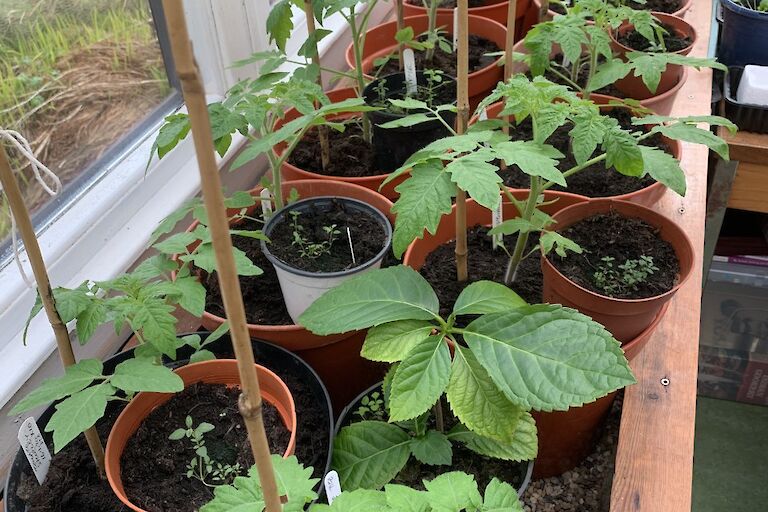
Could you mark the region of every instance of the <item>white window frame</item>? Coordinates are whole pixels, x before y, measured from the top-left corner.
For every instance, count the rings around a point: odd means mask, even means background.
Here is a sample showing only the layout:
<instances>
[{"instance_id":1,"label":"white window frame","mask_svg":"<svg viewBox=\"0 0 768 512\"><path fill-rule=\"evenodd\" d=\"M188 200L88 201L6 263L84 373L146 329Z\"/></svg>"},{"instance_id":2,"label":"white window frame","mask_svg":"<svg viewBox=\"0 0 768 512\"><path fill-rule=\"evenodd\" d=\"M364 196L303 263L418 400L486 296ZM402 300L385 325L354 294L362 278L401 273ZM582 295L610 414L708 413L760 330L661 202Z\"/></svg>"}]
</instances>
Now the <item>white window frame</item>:
<instances>
[{"instance_id":1,"label":"white window frame","mask_svg":"<svg viewBox=\"0 0 768 512\"><path fill-rule=\"evenodd\" d=\"M147 158L161 121L136 140L127 142L121 158L68 209L40 234L39 241L53 286L74 287L86 279L109 279L130 268L146 250L149 235L161 220L199 192L199 176L191 137L159 161L155 160L145 174ZM7 417L11 406L44 379L62 373L55 352L55 339L43 311L30 322L27 347L22 344L23 329L36 293L25 285L14 262L0 269L0 399L0 478L17 450L15 431L23 417ZM232 68L231 63L268 48L265 21L269 6L269 0L185 0L185 11L195 53L210 101L220 100L228 88L239 80L257 73L256 65ZM343 62L348 38L348 31L343 19L338 15L324 22L324 27L334 31L320 43L320 54L328 57L328 65L337 67ZM100 329L86 347L75 347L78 357L107 357L118 350L126 335L116 335L111 327ZM294 21L296 28L288 47L295 51L306 37L306 22L301 12L297 12ZM255 184L264 169L254 166L233 178L224 181ZM380 1L370 22L374 26L392 14L391 3ZM236 133L228 155L218 161L221 165L242 147L246 139ZM22 253L22 263L28 275L32 275L25 253Z\"/></svg>"}]
</instances>

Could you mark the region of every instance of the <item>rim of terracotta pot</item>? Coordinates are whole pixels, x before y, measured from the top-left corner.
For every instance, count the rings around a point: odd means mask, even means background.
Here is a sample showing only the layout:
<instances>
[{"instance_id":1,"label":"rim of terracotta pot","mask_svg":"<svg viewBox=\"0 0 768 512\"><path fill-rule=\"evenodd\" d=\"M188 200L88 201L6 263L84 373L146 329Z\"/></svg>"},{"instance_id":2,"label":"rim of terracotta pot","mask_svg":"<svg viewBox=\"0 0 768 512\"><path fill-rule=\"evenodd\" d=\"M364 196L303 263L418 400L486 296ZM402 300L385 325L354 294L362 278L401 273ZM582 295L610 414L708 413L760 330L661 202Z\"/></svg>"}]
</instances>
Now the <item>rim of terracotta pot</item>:
<instances>
[{"instance_id":1,"label":"rim of terracotta pot","mask_svg":"<svg viewBox=\"0 0 768 512\"><path fill-rule=\"evenodd\" d=\"M139 392L119 415L110 432L105 451L105 459L106 475L111 488L120 501L132 510L139 512L146 512L131 502L124 490L121 473L121 460L126 444L147 417L152 411L172 398L174 393ZM297 420L294 399L286 384L273 371L254 363L258 375L262 399L276 408L284 424L291 432L289 443L283 455L285 459L293 454L296 442ZM185 389L191 385L200 382L238 386L240 382L237 359L219 359L188 364L173 371L183 379Z\"/></svg>"},{"instance_id":2,"label":"rim of terracotta pot","mask_svg":"<svg viewBox=\"0 0 768 512\"><path fill-rule=\"evenodd\" d=\"M609 199L624 200L646 205L651 205L656 203L666 192L667 188L663 183L657 181L641 189L631 192L614 196L607 196L596 198L565 191L555 191L564 197L570 197L575 200L582 201L588 201L596 199ZM664 137L665 143L668 144L674 157L679 160L681 156L682 147L679 141ZM600 105L607 103L613 100L621 101L620 99L605 95L593 93L589 96L596 103ZM489 118L496 118L503 105L501 101L488 106L486 111ZM468 123L471 125L478 121L478 116L473 116ZM527 189L518 189L510 188L510 190L529 190Z\"/></svg>"},{"instance_id":3,"label":"rim of terracotta pot","mask_svg":"<svg viewBox=\"0 0 768 512\"><path fill-rule=\"evenodd\" d=\"M506 31L506 27L502 24L490 18L470 14L468 17L469 28L470 34L474 34L472 28L473 24L481 24L488 23ZM500 69L500 64L504 56L500 56L492 63L482 68L468 74L468 80L472 80L478 78L482 75ZM345 53L346 62L350 69L354 70L355 68L353 45L350 43ZM376 30L385 30L387 28L396 26L397 21L390 21L368 29L367 35ZM416 20L428 18L426 14L406 17L402 20L405 27L409 26L409 22ZM366 80L370 81L375 78L368 74L370 70L370 66L363 65L363 70ZM448 32L452 33L453 27L451 23L448 27ZM449 9L447 15L453 16L453 10ZM397 42L393 40L391 47L397 46ZM363 59L366 58L364 54Z\"/></svg>"},{"instance_id":4,"label":"rim of terracotta pot","mask_svg":"<svg viewBox=\"0 0 768 512\"><path fill-rule=\"evenodd\" d=\"M311 179L339 181L362 186L383 182L388 177L390 173L385 173L368 176L347 177L326 175L303 169L292 164L286 160L282 165L281 170L301 175L303 179ZM346 99L355 98L360 96L355 87L336 88L325 93L333 103L337 103ZM276 123L277 128L298 116L298 112L294 107L285 112L285 116ZM277 156L281 156L286 148L285 142L277 145L272 148L273 153ZM353 117L357 117L354 114L350 115L341 114L336 116L331 116L332 119L347 119Z\"/></svg>"},{"instance_id":5,"label":"rim of terracotta pot","mask_svg":"<svg viewBox=\"0 0 768 512\"><path fill-rule=\"evenodd\" d=\"M670 302L666 301L662 306L660 310L654 319L648 327L634 338L626 343L621 343L621 347L625 354L625 356L630 363L637 357L648 342L658 326L665 316L667 311L670 306Z\"/></svg>"},{"instance_id":6,"label":"rim of terracotta pot","mask_svg":"<svg viewBox=\"0 0 768 512\"><path fill-rule=\"evenodd\" d=\"M582 293L587 294L598 300L626 305L647 303L673 296L687 281L691 275L696 254L690 239L683 229L671 219L648 207L627 201L612 199L592 199L589 201L569 206L558 212L552 216L556 222L555 231L559 231L583 220L588 217L582 215L570 221L561 221L563 216L572 215L580 209L586 209L599 208L594 211L589 211L589 216L601 213L616 211L627 217L639 218L654 227L658 228L663 227L675 232L676 237L682 239L682 246L673 245L678 260L680 264L680 273L676 284L668 291L658 295L637 299L615 298L592 291L577 284L561 273L550 261L544 253L543 248L540 248L542 265L560 278L570 286ZM665 240L671 237L660 237ZM686 265L687 259L691 263ZM631 213L626 213L628 209Z\"/></svg>"},{"instance_id":7,"label":"rim of terracotta pot","mask_svg":"<svg viewBox=\"0 0 768 512\"><path fill-rule=\"evenodd\" d=\"M689 46L675 52L667 52L672 54L687 55L691 52L697 40L698 36L695 27L679 16L655 11L650 13L663 24L671 25L675 28L678 35L690 37L692 42ZM634 26L626 20L615 30L611 30L609 34L613 43L625 53L640 51L629 47L618 41L616 35L631 30ZM677 24L681 25L681 27L675 25Z\"/></svg>"},{"instance_id":8,"label":"rim of terracotta pot","mask_svg":"<svg viewBox=\"0 0 768 512\"><path fill-rule=\"evenodd\" d=\"M678 10L670 14L681 18L690 8L692 6L693 0L685 0ZM537 7L537 10L540 10L541 6L541 0L533 0L534 5ZM550 9L547 14L551 17L560 14ZM671 13L664 13L669 14Z\"/></svg>"},{"instance_id":9,"label":"rim of terracotta pot","mask_svg":"<svg viewBox=\"0 0 768 512\"><path fill-rule=\"evenodd\" d=\"M251 336L264 339L292 351L303 350L318 348L331 344L355 334L352 332L323 336L316 335L298 324L276 325L252 324L248 322L247 326ZM386 215L393 223L395 215L391 212L392 202L380 194L360 185L328 179L318 180L305 179L301 180L286 181L282 183L284 193L295 187L333 187L355 192L362 196L376 194L382 204L389 206L390 210ZM203 326L212 331L224 323L226 319L220 316L204 310L201 320ZM257 186L249 191L252 196L258 197L263 187ZM192 231L200 222L195 220L186 231ZM179 257L175 255L172 259L176 262ZM342 197L359 198L351 195ZM171 277L175 277L174 271Z\"/></svg>"},{"instance_id":10,"label":"rim of terracotta pot","mask_svg":"<svg viewBox=\"0 0 768 512\"><path fill-rule=\"evenodd\" d=\"M511 1L508 0L489 0L488 4L477 7L469 7L468 11L470 15L475 15L485 17L489 17L489 15L495 11L503 9L503 15L507 16L507 7ZM403 0L403 8L404 12L408 11L417 12L421 15L426 13L427 9L423 5L410 3ZM453 8L438 7L436 11L440 14L448 14L453 15ZM527 0L516 0L517 5L527 3ZM518 18L524 16L524 10L518 10Z\"/></svg>"}]
</instances>

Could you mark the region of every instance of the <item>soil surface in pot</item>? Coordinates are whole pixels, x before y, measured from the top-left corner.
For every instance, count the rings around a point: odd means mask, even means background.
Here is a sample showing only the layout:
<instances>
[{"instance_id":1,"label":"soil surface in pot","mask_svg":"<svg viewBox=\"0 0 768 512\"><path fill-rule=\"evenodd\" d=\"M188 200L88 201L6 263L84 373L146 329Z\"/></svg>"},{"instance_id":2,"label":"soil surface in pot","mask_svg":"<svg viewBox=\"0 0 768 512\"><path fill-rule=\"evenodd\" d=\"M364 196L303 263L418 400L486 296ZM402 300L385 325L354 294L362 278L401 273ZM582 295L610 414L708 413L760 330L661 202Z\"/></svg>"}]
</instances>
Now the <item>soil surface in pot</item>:
<instances>
[{"instance_id":1,"label":"soil surface in pot","mask_svg":"<svg viewBox=\"0 0 768 512\"><path fill-rule=\"evenodd\" d=\"M373 259L382 249L386 242L386 233L378 219L365 212L348 209L342 201L333 200L330 209L322 208L310 205L308 210L294 216L289 214L271 230L269 249L276 258L295 268L309 272L337 272L357 267ZM318 253L312 253L312 246L322 244L326 247ZM354 247L354 261L349 245ZM297 235L304 241L297 244Z\"/></svg>"},{"instance_id":2,"label":"soil surface in pot","mask_svg":"<svg viewBox=\"0 0 768 512\"><path fill-rule=\"evenodd\" d=\"M39 485L32 472L22 474L17 494L26 504L28 512L116 512L125 511L126 507L121 503L112 491L107 480L98 478L97 470L83 435L80 435L53 458L43 485ZM108 407L105 416L96 424L101 440L105 444L112 426L124 405L111 403Z\"/></svg>"},{"instance_id":3,"label":"soil surface in pot","mask_svg":"<svg viewBox=\"0 0 768 512\"><path fill-rule=\"evenodd\" d=\"M240 276L239 281L244 300L247 321L251 324L270 325L292 325L293 321L287 312L276 272L273 266L261 251L260 240L252 238L233 235L232 240L235 247L244 251L254 264L263 270L263 274L256 276ZM203 274L203 283L206 289L206 303L205 310L222 318L226 318L217 272L209 274ZM245 230L258 230L263 228L263 223L247 219L237 226ZM261 210L259 208L250 215L254 218L261 218Z\"/></svg>"},{"instance_id":4,"label":"soil surface in pot","mask_svg":"<svg viewBox=\"0 0 768 512\"><path fill-rule=\"evenodd\" d=\"M468 265L469 277L466 282L457 282L456 275L454 241L442 245L428 255L419 273L435 288L440 304L440 313L444 318L449 315L458 296L467 285L480 280L488 280L502 283L509 258L502 248L493 250L492 239L488 234L489 228L482 225L468 229L467 243L469 260ZM542 273L539 259L535 253L521 262L516 279L511 288L530 304L540 303L542 299ZM517 238L509 236L504 239L505 246L511 253ZM530 236L526 251L530 251L538 243L538 237Z\"/></svg>"},{"instance_id":5,"label":"soil surface in pot","mask_svg":"<svg viewBox=\"0 0 768 512\"><path fill-rule=\"evenodd\" d=\"M487 54L500 51L499 47L492 41L476 35L469 35L469 73L475 72L495 62L499 57L487 56ZM431 69L440 70L449 76L455 77L457 73L456 56L454 52L445 52L439 48L435 48L432 63L426 63L426 51L420 51L414 50L416 70ZM391 58L376 71L377 77L399 72L399 66L397 55L393 54ZM421 36L420 40L425 41L427 36Z\"/></svg>"},{"instance_id":6,"label":"soil surface in pot","mask_svg":"<svg viewBox=\"0 0 768 512\"><path fill-rule=\"evenodd\" d=\"M674 13L682 7L684 0L648 0L644 3L634 2L630 0L627 5L636 10L648 10L658 12L662 12L670 14ZM551 11L561 14L566 14L566 9L562 5L556 4L549 5Z\"/></svg>"},{"instance_id":7,"label":"soil surface in pot","mask_svg":"<svg viewBox=\"0 0 768 512\"><path fill-rule=\"evenodd\" d=\"M359 118L349 119L343 132L332 129L328 130L330 149L330 163L324 170L322 163L320 144L316 128L309 131L297 145L287 161L300 169L327 176L346 177L366 177L383 174L375 166L375 154L372 144L363 137L362 127Z\"/></svg>"},{"instance_id":8,"label":"soil surface in pot","mask_svg":"<svg viewBox=\"0 0 768 512\"><path fill-rule=\"evenodd\" d=\"M613 169L606 169L604 162L599 162L567 178L567 188L555 184L551 189L594 197L605 197L625 194L637 191L654 184L655 180L648 175L641 177L626 176ZM570 134L571 125L558 128L546 141L567 156L559 162L558 167L561 171L565 171L577 165L576 161L569 147ZM517 188L530 188L530 177L519 170L518 166L512 166L500 172L506 186ZM533 140L532 123L528 119L517 125L511 124L510 129L510 137L514 140ZM615 108L604 113L618 120L621 127L625 129L635 130L638 128L631 124L631 115L628 110L621 108ZM669 149L660 134L656 134L640 143L644 145L657 147L669 153Z\"/></svg>"},{"instance_id":9,"label":"soil surface in pot","mask_svg":"<svg viewBox=\"0 0 768 512\"><path fill-rule=\"evenodd\" d=\"M193 417L193 428L206 421L215 428L204 435L206 448L212 461L232 466L240 464L239 474L246 474L253 462L246 429L237 405L241 389L220 384L198 383L188 387L151 412L128 442L121 459L121 473L126 494L133 503L149 512L190 512L198 509L213 498L213 490L197 479L186 477L187 465L196 458L191 440L185 438L177 441L169 440L169 434L180 428L185 428L186 416ZM291 433L283 423L276 408L264 401L263 417L271 453L283 454L288 445ZM209 475L207 484L217 484Z\"/></svg>"},{"instance_id":10,"label":"soil surface in pot","mask_svg":"<svg viewBox=\"0 0 768 512\"><path fill-rule=\"evenodd\" d=\"M677 33L674 27L666 24L661 24L662 28L667 32L663 36L665 52L674 53L686 49L693 43L692 39L688 36L682 36ZM638 32L634 30L630 30L617 36L617 40L625 46L638 51L661 51L661 49L656 50L652 48L652 43Z\"/></svg>"},{"instance_id":11,"label":"soil surface in pot","mask_svg":"<svg viewBox=\"0 0 768 512\"><path fill-rule=\"evenodd\" d=\"M672 289L677 281L680 269L677 257L671 244L660 238L657 229L638 218L626 217L615 212L589 217L561 231L562 235L579 244L584 252L580 254L570 253L565 259L553 253L547 256L560 272L573 282L596 293L622 299L640 299L660 295ZM633 266L632 262L639 262L642 257L650 257L654 266L659 268L632 285L632 276L638 270L622 269L625 265ZM609 287L599 287L600 275L608 275L603 279ZM606 258L612 258L608 264Z\"/></svg>"}]
</instances>

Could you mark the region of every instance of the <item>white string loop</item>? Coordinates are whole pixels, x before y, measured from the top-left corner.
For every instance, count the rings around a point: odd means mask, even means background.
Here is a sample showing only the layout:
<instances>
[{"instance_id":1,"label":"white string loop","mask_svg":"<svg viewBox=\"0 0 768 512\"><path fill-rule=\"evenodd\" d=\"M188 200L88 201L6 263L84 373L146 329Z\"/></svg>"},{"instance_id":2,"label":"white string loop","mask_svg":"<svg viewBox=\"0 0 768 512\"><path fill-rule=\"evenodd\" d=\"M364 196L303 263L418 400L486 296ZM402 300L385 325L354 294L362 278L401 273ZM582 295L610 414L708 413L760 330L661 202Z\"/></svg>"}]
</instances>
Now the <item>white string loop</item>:
<instances>
[{"instance_id":1,"label":"white string loop","mask_svg":"<svg viewBox=\"0 0 768 512\"><path fill-rule=\"evenodd\" d=\"M28 161L32 168L35 179L45 191L49 195L54 196L60 193L62 188L62 183L58 176L46 166L38 160L34 154L28 141L18 131L0 129L0 139L4 139L10 142L24 158ZM34 284L26 274L21 263L20 254L18 243L16 222L13 213L9 207L9 213L11 221L11 234L14 259L22 278L28 287L33 288ZM45 178L51 181L51 185L47 184ZM2 184L0 184L0 192L2 192Z\"/></svg>"}]
</instances>

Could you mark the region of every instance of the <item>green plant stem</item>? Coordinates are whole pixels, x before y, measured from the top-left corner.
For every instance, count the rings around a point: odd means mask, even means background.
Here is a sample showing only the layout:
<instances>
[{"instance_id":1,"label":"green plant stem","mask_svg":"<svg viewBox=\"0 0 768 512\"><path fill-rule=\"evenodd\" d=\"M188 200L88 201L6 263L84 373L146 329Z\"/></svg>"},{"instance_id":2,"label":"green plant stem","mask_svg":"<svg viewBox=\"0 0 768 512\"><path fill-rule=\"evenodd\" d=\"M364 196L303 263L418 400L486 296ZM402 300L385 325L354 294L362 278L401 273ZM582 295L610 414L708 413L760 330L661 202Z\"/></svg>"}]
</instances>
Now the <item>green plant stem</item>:
<instances>
[{"instance_id":1,"label":"green plant stem","mask_svg":"<svg viewBox=\"0 0 768 512\"><path fill-rule=\"evenodd\" d=\"M355 62L355 73L357 84L358 92L361 96L366 86L366 83L362 66L362 51L364 43L364 35L361 41L360 29L364 30L368 18L364 16L364 22L360 28L358 28L354 9L352 9L350 15L346 19L352 33L353 50L353 54ZM362 119L362 125L363 137L367 142L371 142L371 133L370 122L367 116L363 114Z\"/></svg>"},{"instance_id":2,"label":"green plant stem","mask_svg":"<svg viewBox=\"0 0 768 512\"><path fill-rule=\"evenodd\" d=\"M576 82L572 81L569 77L562 73L556 70L554 66L549 67L549 71L556 75L567 83L576 90L580 90L582 89Z\"/></svg>"},{"instance_id":3,"label":"green plant stem","mask_svg":"<svg viewBox=\"0 0 768 512\"><path fill-rule=\"evenodd\" d=\"M504 283L508 286L515 281L519 265L523 258L525 248L529 238L529 232L523 233L521 230L518 235L512 255L508 263L504 278ZM535 176L531 176L530 192L525 204L524 211L520 213L523 219L530 220L535 212L538 196L543 190L540 177Z\"/></svg>"},{"instance_id":4,"label":"green plant stem","mask_svg":"<svg viewBox=\"0 0 768 512\"><path fill-rule=\"evenodd\" d=\"M439 432L444 433L445 431L445 427L442 407L443 403L442 397L440 397L434 407L433 410L435 414L436 428Z\"/></svg>"},{"instance_id":5,"label":"green plant stem","mask_svg":"<svg viewBox=\"0 0 768 512\"><path fill-rule=\"evenodd\" d=\"M428 19L428 40L433 42L433 46L426 49L425 58L425 62L431 63L433 59L434 55L437 38L436 31L436 21L438 4L438 0L429 0Z\"/></svg>"}]
</instances>

